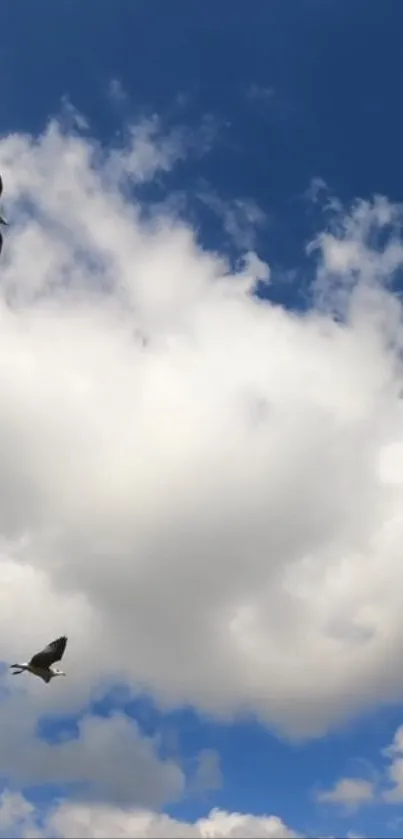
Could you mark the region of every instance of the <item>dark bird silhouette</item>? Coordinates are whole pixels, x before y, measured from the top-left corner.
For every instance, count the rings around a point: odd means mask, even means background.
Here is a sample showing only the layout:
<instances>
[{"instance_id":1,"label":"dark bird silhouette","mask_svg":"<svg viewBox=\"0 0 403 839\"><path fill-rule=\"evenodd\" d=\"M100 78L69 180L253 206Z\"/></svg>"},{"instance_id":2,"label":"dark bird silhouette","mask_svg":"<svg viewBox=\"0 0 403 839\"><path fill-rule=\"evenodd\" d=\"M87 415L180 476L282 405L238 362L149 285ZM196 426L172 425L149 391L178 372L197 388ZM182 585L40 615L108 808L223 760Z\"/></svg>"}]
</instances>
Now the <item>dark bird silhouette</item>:
<instances>
[{"instance_id":1,"label":"dark bird silhouette","mask_svg":"<svg viewBox=\"0 0 403 839\"><path fill-rule=\"evenodd\" d=\"M0 215L0 224L7 226L8 222L6 221L2 215ZM3 191L3 182L1 174L0 177L0 198ZM3 244L3 237L0 231L0 255L2 250Z\"/></svg>"},{"instance_id":2,"label":"dark bird silhouette","mask_svg":"<svg viewBox=\"0 0 403 839\"><path fill-rule=\"evenodd\" d=\"M12 675L18 675L25 671L29 672L41 678L48 684L53 677L65 675L64 671L51 667L54 663L62 659L67 643L67 636L61 636L55 640L42 650L34 655L29 662L25 663L11 665L10 669L16 668Z\"/></svg>"}]
</instances>

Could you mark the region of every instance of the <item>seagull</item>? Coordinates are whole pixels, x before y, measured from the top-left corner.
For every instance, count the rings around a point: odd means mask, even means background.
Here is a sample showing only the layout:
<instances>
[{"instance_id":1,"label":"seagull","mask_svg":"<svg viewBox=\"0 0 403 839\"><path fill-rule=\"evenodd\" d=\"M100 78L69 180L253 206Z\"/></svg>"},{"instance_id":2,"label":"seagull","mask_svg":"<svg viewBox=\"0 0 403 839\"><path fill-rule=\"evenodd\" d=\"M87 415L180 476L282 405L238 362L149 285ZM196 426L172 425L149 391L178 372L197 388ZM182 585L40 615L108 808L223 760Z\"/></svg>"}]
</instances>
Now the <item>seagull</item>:
<instances>
[{"instance_id":1,"label":"seagull","mask_svg":"<svg viewBox=\"0 0 403 839\"><path fill-rule=\"evenodd\" d=\"M67 642L67 636L61 636L55 640L42 650L34 655L28 663L16 664L11 665L9 669L18 668L13 671L13 675L17 675L27 671L41 678L48 684L53 677L65 675L64 671L50 667L56 662L61 660L65 650Z\"/></svg>"},{"instance_id":2,"label":"seagull","mask_svg":"<svg viewBox=\"0 0 403 839\"><path fill-rule=\"evenodd\" d=\"M8 222L6 221L2 215L0 215L0 226L1 224L7 226L8 226ZM3 181L1 175L0 176L0 196L1 196L3 189ZM3 237L0 231L0 254L1 254L3 243Z\"/></svg>"}]
</instances>

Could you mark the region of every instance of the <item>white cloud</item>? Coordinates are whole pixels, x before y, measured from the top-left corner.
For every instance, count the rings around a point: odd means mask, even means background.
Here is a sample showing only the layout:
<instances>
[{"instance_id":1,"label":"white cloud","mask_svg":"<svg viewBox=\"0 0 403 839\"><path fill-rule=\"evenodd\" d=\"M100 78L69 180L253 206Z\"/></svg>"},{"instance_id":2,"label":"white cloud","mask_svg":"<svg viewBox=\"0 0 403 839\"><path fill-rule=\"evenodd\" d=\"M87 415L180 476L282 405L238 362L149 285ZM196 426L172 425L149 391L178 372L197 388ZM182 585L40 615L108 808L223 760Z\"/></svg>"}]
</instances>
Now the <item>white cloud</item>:
<instances>
[{"instance_id":1,"label":"white cloud","mask_svg":"<svg viewBox=\"0 0 403 839\"><path fill-rule=\"evenodd\" d=\"M210 812L209 816L192 823L183 822L155 812L144 810L126 809L98 804L94 805L62 803L53 809L43 821L33 807L22 795L5 791L0 798L0 834L9 837L17 829L19 837L57 837L57 839L101 839L113 836L117 839L144 837L144 839L202 839L248 837L255 839L295 839L301 835L285 825L281 819L275 816L256 816L248 814L230 813L215 809Z\"/></svg>"},{"instance_id":2,"label":"white cloud","mask_svg":"<svg viewBox=\"0 0 403 839\"><path fill-rule=\"evenodd\" d=\"M220 717L248 710L291 735L318 734L360 709L403 696L403 675L400 665L403 619L401 607L403 515L402 429L401 304L383 286L403 258L397 227L398 211L385 201L358 205L336 231L317 241L320 308L301 316L250 296L262 263L250 257L246 268L232 277L224 260L197 247L191 229L165 215L141 222L141 208L124 197L127 178L135 185L177 161L176 141L157 136L150 124L133 129L127 150L104 152L82 137L59 132L56 123L40 139L15 134L0 141L0 166L5 182L4 199L11 222L2 256L0 312L0 598L0 655L6 662L25 657L59 633L69 634L63 684L46 686L22 675L17 687L27 689L36 712L82 707L97 683L119 678L169 704L189 703ZM373 230L392 221L397 229L380 254L371 247ZM332 317L343 289L343 324ZM335 264L342 279L335 291Z\"/></svg>"},{"instance_id":3,"label":"white cloud","mask_svg":"<svg viewBox=\"0 0 403 839\"><path fill-rule=\"evenodd\" d=\"M26 697L16 695L12 706L6 703L2 709L3 724L0 734L0 775L9 779L16 789L25 785L53 783L60 784L80 784L83 794L93 800L146 807L158 808L169 802L182 798L185 792L185 774L175 760L158 758L157 741L140 735L137 724L123 714L117 713L107 719L86 714L79 722L77 736L51 743L38 738L35 726L36 707L31 708Z\"/></svg>"},{"instance_id":4,"label":"white cloud","mask_svg":"<svg viewBox=\"0 0 403 839\"><path fill-rule=\"evenodd\" d=\"M384 754L389 760L389 764L386 772L386 776L388 784L388 788L383 790L383 797L386 802L392 803L399 803L403 801L403 726L400 726L396 731L392 744L384 750Z\"/></svg>"},{"instance_id":5,"label":"white cloud","mask_svg":"<svg viewBox=\"0 0 403 839\"><path fill-rule=\"evenodd\" d=\"M10 838L16 836L32 836L41 835L40 831L37 830L34 823L36 814L34 806L21 794L8 790L4 790L0 797L0 836Z\"/></svg>"},{"instance_id":6,"label":"white cloud","mask_svg":"<svg viewBox=\"0 0 403 839\"><path fill-rule=\"evenodd\" d=\"M325 803L341 804L350 810L373 800L375 795L375 789L374 784L370 781L359 778L347 777L338 780L332 789L321 791L317 793L316 797L318 801Z\"/></svg>"}]
</instances>

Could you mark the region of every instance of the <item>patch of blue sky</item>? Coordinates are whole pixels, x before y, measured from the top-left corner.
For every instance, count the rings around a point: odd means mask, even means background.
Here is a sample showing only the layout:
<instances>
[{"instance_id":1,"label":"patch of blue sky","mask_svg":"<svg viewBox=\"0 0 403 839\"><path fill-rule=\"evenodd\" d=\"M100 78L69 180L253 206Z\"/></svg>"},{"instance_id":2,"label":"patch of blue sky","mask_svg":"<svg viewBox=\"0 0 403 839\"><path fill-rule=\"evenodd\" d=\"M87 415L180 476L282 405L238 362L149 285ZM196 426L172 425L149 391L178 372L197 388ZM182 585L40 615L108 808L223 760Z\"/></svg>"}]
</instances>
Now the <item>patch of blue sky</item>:
<instances>
[{"instance_id":1,"label":"patch of blue sky","mask_svg":"<svg viewBox=\"0 0 403 839\"><path fill-rule=\"evenodd\" d=\"M90 713L107 719L119 710L136 722L143 736L151 738L158 744L157 751L161 758L172 758L179 761L190 782L197 757L203 749L213 749L219 756L223 782L212 796L209 792L192 794L191 783L185 799L164 808L174 817L191 821L206 815L213 805L225 810L247 812L259 815L274 811L284 813L287 822L298 826L309 834L313 831L340 832L348 825L348 829L369 837L385 830L385 825L390 822L390 835L395 836L399 826L393 827L393 808L384 804L371 803L356 811L328 804L314 804L316 792L333 786L340 777L360 777L371 781L384 771L385 761L381 751L392 741L395 731L401 722L403 709L399 707L382 708L352 721L320 739L291 743L271 732L258 721L251 718L221 723L190 708L176 710L169 713L160 710L148 695L130 696L125 685L117 685L96 699L78 716L50 716L41 718L37 734L51 744L79 736L79 720Z\"/></svg>"}]
</instances>

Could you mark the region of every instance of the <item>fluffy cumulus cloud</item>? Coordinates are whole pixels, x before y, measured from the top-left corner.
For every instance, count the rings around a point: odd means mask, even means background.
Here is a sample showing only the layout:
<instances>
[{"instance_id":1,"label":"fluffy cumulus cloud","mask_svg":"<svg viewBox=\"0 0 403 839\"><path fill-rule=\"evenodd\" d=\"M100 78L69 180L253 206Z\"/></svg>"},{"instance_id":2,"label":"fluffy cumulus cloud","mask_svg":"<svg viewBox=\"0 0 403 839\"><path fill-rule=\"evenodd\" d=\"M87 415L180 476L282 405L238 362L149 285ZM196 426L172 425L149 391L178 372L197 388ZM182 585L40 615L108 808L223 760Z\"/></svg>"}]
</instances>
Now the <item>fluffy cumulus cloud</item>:
<instances>
[{"instance_id":1,"label":"fluffy cumulus cloud","mask_svg":"<svg viewBox=\"0 0 403 839\"><path fill-rule=\"evenodd\" d=\"M151 811L123 809L101 805L90 805L62 803L49 812L44 818L40 817L34 806L19 793L14 793L7 790L2 795L0 801L0 836L9 837L17 835L25 839L46 839L50 836L59 839L101 839L113 836L117 839L142 839L215 839L235 839L239 837L252 837L256 839L297 839L301 835L285 825L281 819L273 816L256 816L212 810L209 816L192 823L183 822Z\"/></svg>"},{"instance_id":2,"label":"fluffy cumulus cloud","mask_svg":"<svg viewBox=\"0 0 403 839\"><path fill-rule=\"evenodd\" d=\"M0 656L19 659L60 631L69 635L63 698L82 698L98 680L120 676L134 687L142 685L167 704L190 703L219 715L247 709L290 733L315 733L363 705L402 696L403 678L398 662L402 633L400 548L403 532L401 306L384 286L403 258L398 232L399 212L384 201L358 205L317 243L319 306L300 316L251 295L262 264L251 258L238 274L231 274L225 260L201 251L187 226L160 213L143 220L140 206L124 195L131 178L134 185L172 162L172 148L134 129L128 148L104 153L80 135L62 133L53 123L42 137L9 136L0 143L0 162L12 224L3 253L0 310L0 496L1 558ZM373 244L374 232L387 225L394 228L380 253ZM52 703L56 694L30 683L27 688ZM344 311L340 322L333 317L335 304Z\"/></svg>"},{"instance_id":3,"label":"fluffy cumulus cloud","mask_svg":"<svg viewBox=\"0 0 403 839\"><path fill-rule=\"evenodd\" d=\"M402 307L389 285L402 266L401 209L380 198L345 211L333 202L331 222L310 246L317 271L314 306L306 313L293 313L253 295L257 280L270 273L253 252L236 273L221 256L202 251L191 228L163 207L144 213L135 188L173 165L196 146L185 131L163 137L156 121L130 130L125 147L103 151L84 133L52 123L40 138L14 134L0 140L0 162L9 227L1 261L0 311L0 659L23 660L57 634L70 636L64 665L69 678L47 687L35 679L4 677L5 704L27 708L27 726L43 712L82 710L96 686L122 680L133 690L145 689L165 707L189 704L223 718L246 710L290 736L317 735L362 708L403 697L400 653L403 634L401 545L403 538L403 430ZM157 764L159 799L180 794L181 771L163 764L133 729L126 738L122 718L105 723L83 722L86 770L102 790L111 789L96 760L98 738L122 738L126 763ZM70 778L72 746L59 744L64 778ZM9 757L20 734L10 712ZM14 775L27 771L22 760ZM43 765L51 766L51 746Z\"/></svg>"},{"instance_id":4,"label":"fluffy cumulus cloud","mask_svg":"<svg viewBox=\"0 0 403 839\"><path fill-rule=\"evenodd\" d=\"M18 786L40 783L79 784L88 797L94 800L159 808L168 802L179 799L185 793L185 775L177 762L171 759L159 759L158 745L154 740L142 736L136 724L123 714L116 714L107 719L92 715L85 716L80 722L76 736L68 738L64 736L55 742L49 742L36 736L35 723L35 707L32 711L24 701L14 698L16 703L2 709L3 728L0 737L0 774Z\"/></svg>"},{"instance_id":5,"label":"fluffy cumulus cloud","mask_svg":"<svg viewBox=\"0 0 403 839\"><path fill-rule=\"evenodd\" d=\"M167 816L144 812L130 813L101 807L97 810L85 807L67 805L59 808L50 816L49 826L63 836L75 837L88 836L107 837L111 835L125 837L143 837L171 839L207 839L233 837L252 837L256 839L291 839L300 835L286 826L280 818L273 816L257 816L223 812L218 810L213 810L208 817L191 824L172 819Z\"/></svg>"}]
</instances>

